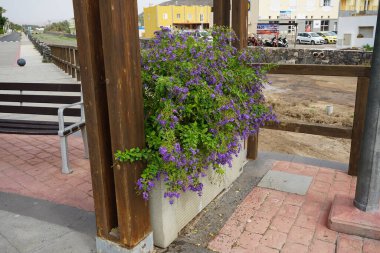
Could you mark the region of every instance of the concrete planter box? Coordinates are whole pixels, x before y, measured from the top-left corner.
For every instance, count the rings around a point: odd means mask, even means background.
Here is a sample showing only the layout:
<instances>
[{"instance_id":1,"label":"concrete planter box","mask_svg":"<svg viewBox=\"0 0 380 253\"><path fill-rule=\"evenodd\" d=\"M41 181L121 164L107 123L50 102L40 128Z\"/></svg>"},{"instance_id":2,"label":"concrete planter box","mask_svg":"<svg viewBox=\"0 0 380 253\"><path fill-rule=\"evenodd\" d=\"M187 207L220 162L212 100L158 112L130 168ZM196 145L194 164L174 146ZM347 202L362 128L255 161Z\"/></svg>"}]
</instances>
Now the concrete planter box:
<instances>
[{"instance_id":1,"label":"concrete planter box","mask_svg":"<svg viewBox=\"0 0 380 253\"><path fill-rule=\"evenodd\" d=\"M151 193L151 197L149 203L151 220L153 231L154 244L159 247L164 248L168 247L177 237L180 230L184 227L199 213L219 194L225 189L229 187L240 175L243 171L243 167L247 161L247 142L242 142L242 149L238 157L234 157L232 169L226 166L226 173L223 175L217 175L211 168L208 172L208 175L200 180L204 184L202 197L200 197L194 192L190 192L182 193L180 199L176 200L174 204L170 206L168 199L164 199L163 195L165 191L165 186L163 182L156 182L156 186Z\"/></svg>"}]
</instances>

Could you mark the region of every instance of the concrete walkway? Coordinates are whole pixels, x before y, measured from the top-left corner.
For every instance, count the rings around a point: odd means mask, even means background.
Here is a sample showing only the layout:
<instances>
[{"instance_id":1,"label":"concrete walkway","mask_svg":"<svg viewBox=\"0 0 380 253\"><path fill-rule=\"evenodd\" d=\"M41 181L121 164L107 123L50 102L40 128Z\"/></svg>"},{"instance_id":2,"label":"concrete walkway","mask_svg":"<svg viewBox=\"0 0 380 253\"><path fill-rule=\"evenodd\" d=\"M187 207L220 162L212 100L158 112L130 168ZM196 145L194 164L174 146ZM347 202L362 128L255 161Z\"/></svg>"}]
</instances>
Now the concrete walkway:
<instances>
[{"instance_id":1,"label":"concrete walkway","mask_svg":"<svg viewBox=\"0 0 380 253\"><path fill-rule=\"evenodd\" d=\"M96 234L95 217L94 213L75 208L37 199L22 196L14 194L0 192L0 252L4 253L88 253L95 252L95 238Z\"/></svg>"},{"instance_id":2,"label":"concrete walkway","mask_svg":"<svg viewBox=\"0 0 380 253\"><path fill-rule=\"evenodd\" d=\"M52 63L42 63L42 57L29 40L24 33L22 34L21 41L17 42L6 42L0 43L0 53L2 60L0 60L0 82L10 82L53 83L77 83L76 79L74 79L61 70ZM16 62L18 58L24 58L26 61L26 65L22 67L17 66Z\"/></svg>"},{"instance_id":3,"label":"concrete walkway","mask_svg":"<svg viewBox=\"0 0 380 253\"><path fill-rule=\"evenodd\" d=\"M43 63L41 54L34 48L34 46L23 33L20 41L12 42L0 42L0 82L43 83L79 83L78 81L67 74L52 63ZM27 120L50 121L58 121L58 116L25 114L26 115L0 113L0 119L18 119ZM46 95L77 96L81 94L68 92L67 93L23 91L23 94ZM50 104L43 104L23 103L24 106L40 106L38 107L53 106ZM27 64L23 67L19 67L16 62L20 58L24 58ZM65 121L74 122L79 119L75 117L67 117ZM0 102L0 105L19 105L18 103ZM19 91L2 91L3 93L7 92L13 94ZM55 107L59 107L61 105L52 105Z\"/></svg>"}]
</instances>

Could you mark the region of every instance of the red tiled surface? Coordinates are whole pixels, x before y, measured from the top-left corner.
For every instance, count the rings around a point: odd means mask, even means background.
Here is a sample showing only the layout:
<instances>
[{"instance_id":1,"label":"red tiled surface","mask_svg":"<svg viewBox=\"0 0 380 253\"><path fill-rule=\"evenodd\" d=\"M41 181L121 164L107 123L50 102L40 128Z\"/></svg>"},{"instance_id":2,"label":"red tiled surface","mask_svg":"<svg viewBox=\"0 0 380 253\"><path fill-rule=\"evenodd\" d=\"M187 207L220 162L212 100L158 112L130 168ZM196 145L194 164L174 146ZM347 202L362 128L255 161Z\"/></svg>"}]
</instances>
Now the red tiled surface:
<instances>
[{"instance_id":1,"label":"red tiled surface","mask_svg":"<svg viewBox=\"0 0 380 253\"><path fill-rule=\"evenodd\" d=\"M69 137L69 163L74 172L68 175L61 174L61 161L59 140L59 136L41 136L0 134L0 191L14 193L35 198L51 201L59 204L63 204L80 208L89 211L93 211L94 209L89 160L85 159L82 138L78 136L73 135Z\"/></svg>"},{"instance_id":2,"label":"red tiled surface","mask_svg":"<svg viewBox=\"0 0 380 253\"><path fill-rule=\"evenodd\" d=\"M338 233L327 228L327 221L333 199L336 194L343 194L353 197L355 192L356 178L349 176L345 173L327 168L322 168L288 162L279 161L275 163L272 169L300 175L312 176L313 180L306 195L304 196L257 187L252 190L239 206L216 237L209 244L209 249L223 253L238 252L248 252L309 253L348 253L352 252L359 253L371 253L380 252L380 241Z\"/></svg>"}]
</instances>

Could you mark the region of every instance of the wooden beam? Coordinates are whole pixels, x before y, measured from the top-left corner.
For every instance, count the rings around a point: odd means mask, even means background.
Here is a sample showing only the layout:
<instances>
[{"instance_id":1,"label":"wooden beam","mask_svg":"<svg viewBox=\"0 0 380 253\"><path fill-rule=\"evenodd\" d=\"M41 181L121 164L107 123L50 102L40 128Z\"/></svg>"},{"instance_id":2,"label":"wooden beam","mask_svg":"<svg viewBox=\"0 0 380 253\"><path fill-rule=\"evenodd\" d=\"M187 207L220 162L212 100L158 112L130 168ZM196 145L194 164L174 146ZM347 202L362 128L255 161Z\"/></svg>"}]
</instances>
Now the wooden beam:
<instances>
[{"instance_id":1,"label":"wooden beam","mask_svg":"<svg viewBox=\"0 0 380 253\"><path fill-rule=\"evenodd\" d=\"M336 65L316 65L312 64L308 65L290 64L280 64L270 71L269 74L278 74L301 75L308 75L331 76L335 76L358 77L369 77L370 71L371 68L366 66L358 66ZM253 66L262 65L262 64L258 64Z\"/></svg>"},{"instance_id":2,"label":"wooden beam","mask_svg":"<svg viewBox=\"0 0 380 253\"><path fill-rule=\"evenodd\" d=\"M110 239L109 233L111 229L117 227L116 203L112 168L113 158L111 150L108 115L104 68L102 45L101 40L101 36L98 31L100 25L99 8L99 3L88 0L73 0L77 32L78 47L81 52L80 63L83 69L82 89L83 93L86 117L86 125L88 137L90 157L92 181L93 187L98 236Z\"/></svg>"},{"instance_id":3,"label":"wooden beam","mask_svg":"<svg viewBox=\"0 0 380 253\"><path fill-rule=\"evenodd\" d=\"M234 44L235 47L240 50L240 49L247 47L248 31L248 1L246 0L233 0L232 3L232 28L235 32L237 36L238 40Z\"/></svg>"},{"instance_id":4,"label":"wooden beam","mask_svg":"<svg viewBox=\"0 0 380 253\"><path fill-rule=\"evenodd\" d=\"M80 63L82 71L82 89L84 101L86 118L86 126L88 138L92 180L95 209L97 228L97 236L112 240L117 240L109 235L110 231L117 226L117 219L115 194L113 173L112 169L113 159L111 148L107 102L101 34L99 32L100 22L99 5L98 1L86 0L74 0L73 3L77 33L78 48L80 52Z\"/></svg>"},{"instance_id":5,"label":"wooden beam","mask_svg":"<svg viewBox=\"0 0 380 253\"><path fill-rule=\"evenodd\" d=\"M213 3L213 9L214 25L221 26L225 26L230 27L231 10L230 1L231 0L214 0Z\"/></svg>"},{"instance_id":6,"label":"wooden beam","mask_svg":"<svg viewBox=\"0 0 380 253\"><path fill-rule=\"evenodd\" d=\"M359 162L360 158L360 153L361 143L363 136L365 124L366 109L367 103L369 83L369 78L363 77L358 78L356 96L355 106L354 119L352 134L352 138L350 156L349 169L348 174L353 176L357 176Z\"/></svg>"},{"instance_id":7,"label":"wooden beam","mask_svg":"<svg viewBox=\"0 0 380 253\"><path fill-rule=\"evenodd\" d=\"M291 132L300 133L310 134L323 136L341 138L350 139L352 135L352 129L347 127L332 126L319 124L305 123L287 121L283 121L278 124L268 124L261 128L276 130L287 131Z\"/></svg>"},{"instance_id":8,"label":"wooden beam","mask_svg":"<svg viewBox=\"0 0 380 253\"><path fill-rule=\"evenodd\" d=\"M141 79L141 65L140 46L138 30L138 19L137 0L99 0L100 5L101 27L105 65L106 81L111 134L112 151L128 149L136 147L145 148L144 127L143 98ZM143 200L142 196L138 196L136 192L136 183L144 167L143 162L116 164L114 171L117 204L119 244L127 248L133 248L151 233L151 229L148 202Z\"/></svg>"}]
</instances>

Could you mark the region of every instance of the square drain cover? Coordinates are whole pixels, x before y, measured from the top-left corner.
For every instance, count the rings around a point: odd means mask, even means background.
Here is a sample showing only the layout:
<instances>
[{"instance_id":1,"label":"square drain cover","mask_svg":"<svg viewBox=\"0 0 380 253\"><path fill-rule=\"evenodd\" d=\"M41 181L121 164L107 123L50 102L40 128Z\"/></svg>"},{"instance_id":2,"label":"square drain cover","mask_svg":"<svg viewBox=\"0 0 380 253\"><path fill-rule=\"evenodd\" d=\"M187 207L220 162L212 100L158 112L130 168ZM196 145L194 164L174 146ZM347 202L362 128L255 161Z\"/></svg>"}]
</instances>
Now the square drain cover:
<instances>
[{"instance_id":1,"label":"square drain cover","mask_svg":"<svg viewBox=\"0 0 380 253\"><path fill-rule=\"evenodd\" d=\"M280 191L302 195L306 194L311 183L313 178L309 176L298 175L284 172L280 171L276 171L270 170L262 179L258 185L260 187L272 189Z\"/></svg>"}]
</instances>

